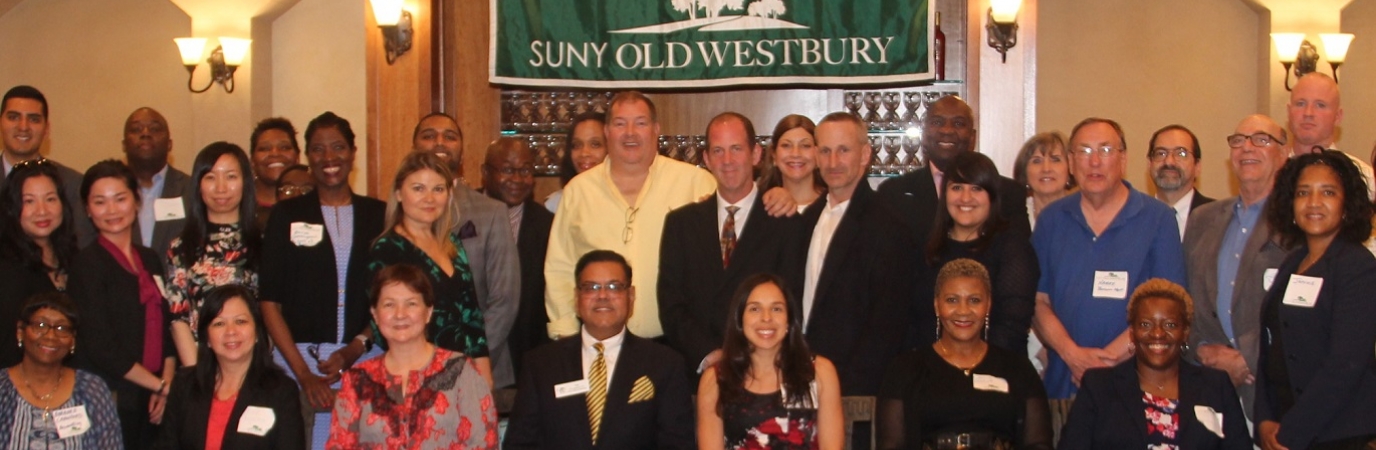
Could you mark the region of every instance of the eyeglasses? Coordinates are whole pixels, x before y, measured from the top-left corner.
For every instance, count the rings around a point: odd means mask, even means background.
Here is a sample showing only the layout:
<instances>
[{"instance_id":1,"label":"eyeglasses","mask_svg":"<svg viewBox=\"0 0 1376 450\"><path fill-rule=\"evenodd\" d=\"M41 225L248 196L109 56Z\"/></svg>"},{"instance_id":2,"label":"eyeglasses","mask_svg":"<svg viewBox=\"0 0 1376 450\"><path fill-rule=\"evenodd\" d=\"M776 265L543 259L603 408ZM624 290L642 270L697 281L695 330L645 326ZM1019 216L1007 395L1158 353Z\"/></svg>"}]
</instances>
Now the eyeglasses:
<instances>
[{"instance_id":1,"label":"eyeglasses","mask_svg":"<svg viewBox=\"0 0 1376 450\"><path fill-rule=\"evenodd\" d=\"M1226 137L1229 148L1241 148L1245 142L1249 141L1255 146L1262 147L1271 145L1273 143L1280 145L1285 145L1284 141L1266 132L1259 132L1251 135L1235 134Z\"/></svg>"},{"instance_id":2,"label":"eyeglasses","mask_svg":"<svg viewBox=\"0 0 1376 450\"><path fill-rule=\"evenodd\" d=\"M576 287L579 293L586 296L594 296L605 291L608 295L618 295L627 293L630 287L628 284L617 281L613 281L605 284L592 282L581 283Z\"/></svg>"},{"instance_id":3,"label":"eyeglasses","mask_svg":"<svg viewBox=\"0 0 1376 450\"><path fill-rule=\"evenodd\" d=\"M511 176L519 174L522 177L529 177L533 176L534 172L533 168L523 168L504 167L496 169L499 174L506 176Z\"/></svg>"},{"instance_id":4,"label":"eyeglasses","mask_svg":"<svg viewBox=\"0 0 1376 450\"><path fill-rule=\"evenodd\" d=\"M623 245L629 243L633 236L633 230L632 225L634 222L639 208L631 208L627 210L625 221L625 226L622 237L623 241Z\"/></svg>"},{"instance_id":5,"label":"eyeglasses","mask_svg":"<svg viewBox=\"0 0 1376 450\"><path fill-rule=\"evenodd\" d=\"M277 193L285 196L304 195L314 191L314 185L282 185L277 187Z\"/></svg>"},{"instance_id":6,"label":"eyeglasses","mask_svg":"<svg viewBox=\"0 0 1376 450\"><path fill-rule=\"evenodd\" d=\"M311 344L306 347L306 353L310 356L319 364L321 363L320 348L319 344Z\"/></svg>"},{"instance_id":7,"label":"eyeglasses","mask_svg":"<svg viewBox=\"0 0 1376 450\"><path fill-rule=\"evenodd\" d=\"M1173 156L1178 160L1183 160L1192 156L1191 152L1187 149L1183 147L1178 147L1171 149L1163 148L1154 149L1149 155L1150 160L1155 161L1164 161L1169 156Z\"/></svg>"},{"instance_id":8,"label":"eyeglasses","mask_svg":"<svg viewBox=\"0 0 1376 450\"><path fill-rule=\"evenodd\" d=\"M75 329L69 325L52 325L42 321L38 322L26 322L28 330L39 337L45 336L49 330L54 331L58 337L65 338L69 338L74 335Z\"/></svg>"},{"instance_id":9,"label":"eyeglasses","mask_svg":"<svg viewBox=\"0 0 1376 450\"><path fill-rule=\"evenodd\" d=\"M1123 150L1112 146L1105 145L1100 147L1080 146L1074 149L1073 154L1079 158L1087 158L1092 154L1096 154L1102 158L1108 158L1112 156L1117 152Z\"/></svg>"}]
</instances>

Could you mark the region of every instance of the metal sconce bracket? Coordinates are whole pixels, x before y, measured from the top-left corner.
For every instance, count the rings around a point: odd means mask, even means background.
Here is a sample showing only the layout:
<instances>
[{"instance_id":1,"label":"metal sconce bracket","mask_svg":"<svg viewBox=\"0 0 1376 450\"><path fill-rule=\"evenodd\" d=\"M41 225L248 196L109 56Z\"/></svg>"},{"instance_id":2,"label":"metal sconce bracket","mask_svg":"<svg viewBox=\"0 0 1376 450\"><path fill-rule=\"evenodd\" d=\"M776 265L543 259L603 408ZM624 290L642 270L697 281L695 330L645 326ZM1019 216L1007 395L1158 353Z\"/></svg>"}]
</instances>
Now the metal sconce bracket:
<instances>
[{"instance_id":1,"label":"metal sconce bracket","mask_svg":"<svg viewBox=\"0 0 1376 450\"><path fill-rule=\"evenodd\" d=\"M410 49L412 44L414 31L412 25L412 17L409 11L402 11L401 16L396 26L379 26L383 34L386 56L386 60L389 65L393 64L395 60L405 53Z\"/></svg>"},{"instance_id":2,"label":"metal sconce bracket","mask_svg":"<svg viewBox=\"0 0 1376 450\"><path fill-rule=\"evenodd\" d=\"M998 51L1002 57L1002 62L1006 63L1007 55L1007 50L1017 45L1017 37L1018 25L1016 21L1007 24L997 23L994 19L992 6L988 11L988 19L986 25L987 42L989 46Z\"/></svg>"},{"instance_id":3,"label":"metal sconce bracket","mask_svg":"<svg viewBox=\"0 0 1376 450\"><path fill-rule=\"evenodd\" d=\"M218 83L225 89L226 93L232 93L234 90L234 74L237 69L237 66L227 64L223 52L223 46L218 46L206 61L211 70L211 76L209 81L203 88L197 89L193 87L194 73L198 65L184 65L188 71L188 89L193 93L201 93L205 92L215 84Z\"/></svg>"}]
</instances>

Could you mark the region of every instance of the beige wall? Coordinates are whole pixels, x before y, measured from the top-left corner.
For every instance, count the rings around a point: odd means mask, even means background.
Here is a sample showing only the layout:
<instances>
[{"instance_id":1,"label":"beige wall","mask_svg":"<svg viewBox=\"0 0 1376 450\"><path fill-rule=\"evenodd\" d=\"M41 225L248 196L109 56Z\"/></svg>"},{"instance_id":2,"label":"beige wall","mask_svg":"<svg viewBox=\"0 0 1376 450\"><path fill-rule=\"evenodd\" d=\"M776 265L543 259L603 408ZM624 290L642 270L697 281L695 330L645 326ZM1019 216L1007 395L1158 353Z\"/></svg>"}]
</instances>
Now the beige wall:
<instances>
[{"instance_id":1,"label":"beige wall","mask_svg":"<svg viewBox=\"0 0 1376 450\"><path fill-rule=\"evenodd\" d=\"M1367 161L1371 161L1371 152L1376 141L1376 92L1376 41L1376 0L1355 0L1342 11L1342 32L1356 34L1349 51L1347 61L1338 71L1341 86L1345 116L1340 132L1338 146L1346 151ZM1321 71L1328 73L1327 62L1320 62Z\"/></svg>"},{"instance_id":2,"label":"beige wall","mask_svg":"<svg viewBox=\"0 0 1376 450\"><path fill-rule=\"evenodd\" d=\"M81 171L103 158L123 158L121 146L123 123L129 113L140 106L150 106L162 112L168 120L174 144L172 161L176 167L188 170L197 149L191 127L192 101L186 89L187 76L172 38L189 34L191 20L168 0L26 0L0 16L0 74L0 91L19 84L30 84L43 91L50 104L51 131L47 156Z\"/></svg>"},{"instance_id":3,"label":"beige wall","mask_svg":"<svg viewBox=\"0 0 1376 450\"><path fill-rule=\"evenodd\" d=\"M1200 191L1214 198L1231 195L1227 158L1228 151L1223 139L1245 115L1264 110L1258 99L1259 58L1267 53L1258 31L1259 13L1238 0L1068 0L1039 2L1037 131L1059 130L1066 133L1082 118L1096 116L1115 119L1123 125L1128 142L1129 164L1127 179L1139 189L1148 190L1146 146L1152 132L1173 122L1187 126L1200 137L1203 156Z\"/></svg>"},{"instance_id":4,"label":"beige wall","mask_svg":"<svg viewBox=\"0 0 1376 450\"><path fill-rule=\"evenodd\" d=\"M297 128L301 145L305 146L305 129L310 120L328 110L348 120L356 136L355 142L361 151L356 156L352 183L356 192L366 192L366 166L363 153L367 139L366 68L365 3L334 0L302 0L272 23L272 114L290 119Z\"/></svg>"}]
</instances>

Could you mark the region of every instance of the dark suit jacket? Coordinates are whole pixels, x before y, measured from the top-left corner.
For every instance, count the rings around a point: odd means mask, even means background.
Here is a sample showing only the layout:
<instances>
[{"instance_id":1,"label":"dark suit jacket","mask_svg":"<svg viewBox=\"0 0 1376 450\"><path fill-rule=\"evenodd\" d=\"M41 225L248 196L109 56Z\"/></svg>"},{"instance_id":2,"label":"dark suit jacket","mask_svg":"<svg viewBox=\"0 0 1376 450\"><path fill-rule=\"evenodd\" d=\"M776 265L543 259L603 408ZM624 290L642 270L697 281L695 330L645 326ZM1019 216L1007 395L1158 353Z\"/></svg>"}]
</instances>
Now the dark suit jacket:
<instances>
[{"instance_id":1,"label":"dark suit jacket","mask_svg":"<svg viewBox=\"0 0 1376 450\"><path fill-rule=\"evenodd\" d=\"M115 258L101 245L93 244L84 248L74 257L68 283L68 292L83 317L78 338L77 366L101 376L116 391L134 385L124 379L124 375L143 359L145 308L140 302L138 278L124 269ZM135 246L146 270L156 277L161 277L165 272L158 255L148 248ZM174 356L175 350L170 331L171 315L164 300L161 304L163 319L163 358Z\"/></svg>"},{"instance_id":2,"label":"dark suit jacket","mask_svg":"<svg viewBox=\"0 0 1376 450\"><path fill-rule=\"evenodd\" d=\"M832 360L837 368L843 395L876 395L890 359L904 350L903 339L911 331L910 311L918 273L920 253L912 239L898 224L898 219L863 179L857 187L829 245L817 283L809 320L805 327L807 340L813 352ZM825 196L804 210L796 243L801 255L808 255L812 233L829 201ZM801 302L805 281L805 264L810 255L801 258L789 269L796 298Z\"/></svg>"},{"instance_id":3,"label":"dark suit jacket","mask_svg":"<svg viewBox=\"0 0 1376 450\"><path fill-rule=\"evenodd\" d=\"M878 189L881 198L898 214L902 224L913 235L916 242L925 242L929 239L939 203L931 167L925 167L885 182ZM1010 228L1023 230L1027 236L1031 235L1026 202L1026 189L1015 181L1006 177L1000 176L998 193L1001 205L1000 213L1002 218L1008 221Z\"/></svg>"},{"instance_id":4,"label":"dark suit jacket","mask_svg":"<svg viewBox=\"0 0 1376 450\"><path fill-rule=\"evenodd\" d=\"M314 246L296 246L290 239L292 223L301 223L325 226L318 193L312 192L305 195L278 203L274 207L264 235L260 279L260 299L280 304L284 320L288 325L296 342L313 343L336 343L337 276L335 256L331 238L327 230L323 231L323 239ZM371 318L369 311L371 280L367 266L372 241L383 232L386 205L378 200L353 194L353 232L346 283L344 337L345 344L367 327Z\"/></svg>"},{"instance_id":5,"label":"dark suit jacket","mask_svg":"<svg viewBox=\"0 0 1376 450\"><path fill-rule=\"evenodd\" d=\"M134 244L148 247L161 255L166 255L172 240L181 235L186 218L156 221L154 225L152 243L143 243L138 222L135 221L133 237ZM191 181L189 175L168 165L164 181L164 185L159 197L165 199L182 198L183 210L187 212L190 200L188 196L191 195ZM144 202L150 202L156 199L143 199ZM164 264L169 263L164 256Z\"/></svg>"},{"instance_id":6,"label":"dark suit jacket","mask_svg":"<svg viewBox=\"0 0 1376 450\"><path fill-rule=\"evenodd\" d=\"M527 353L524 371L518 385L516 402L505 438L504 449L694 449L695 428L691 396L693 392L685 377L682 358L667 347L627 333L608 388L598 445L592 446L585 395L555 398L554 387L559 384L583 379L580 333L548 344ZM633 404L627 403L634 381L647 376L654 385L654 399Z\"/></svg>"},{"instance_id":7,"label":"dark suit jacket","mask_svg":"<svg viewBox=\"0 0 1376 450\"><path fill-rule=\"evenodd\" d=\"M300 410L299 391L294 381L278 371L270 373L254 367L249 373L239 393L224 432L221 449L305 449L304 420ZM213 392L209 395L192 391L194 367L180 370L173 381L155 449L205 449ZM264 436L237 432L240 419L249 406L272 409L275 417L274 424Z\"/></svg>"},{"instance_id":8,"label":"dark suit jacket","mask_svg":"<svg viewBox=\"0 0 1376 450\"><path fill-rule=\"evenodd\" d=\"M1253 374L1257 373L1261 331L1260 323L1262 302L1266 293L1263 279L1267 269L1277 269L1287 254L1271 231L1264 215L1259 218L1246 243L1240 259L1238 272L1234 280L1230 311L1219 311L1216 300L1218 296L1218 262L1220 253L1228 226L1233 217L1233 206L1238 200L1237 196L1203 206L1191 213L1182 246L1186 254L1186 270L1188 274L1188 292L1195 301L1194 316L1191 327L1189 359L1198 361L1197 349L1204 343L1230 345L1241 353ZM1237 387L1244 405L1244 411L1250 418L1255 397L1255 384L1245 384ZM1226 319L1232 324L1236 341L1230 343L1221 322Z\"/></svg>"},{"instance_id":9,"label":"dark suit jacket","mask_svg":"<svg viewBox=\"0 0 1376 450\"><path fill-rule=\"evenodd\" d=\"M520 263L521 285L521 298L516 321L513 326L510 338L510 348L516 376L519 377L523 366L523 354L550 341L546 331L548 320L544 304L545 279L543 269L554 215L541 205L528 198L522 205L524 209L517 239L517 247Z\"/></svg>"},{"instance_id":10,"label":"dark suit jacket","mask_svg":"<svg viewBox=\"0 0 1376 450\"><path fill-rule=\"evenodd\" d=\"M65 194L72 208L78 247L83 248L95 242L97 232L87 214L85 208L85 203L81 196L80 189L83 179L83 172L79 172L54 161L58 169Z\"/></svg>"},{"instance_id":11,"label":"dark suit jacket","mask_svg":"<svg viewBox=\"0 0 1376 450\"><path fill-rule=\"evenodd\" d=\"M1215 201L1215 199L1205 196L1200 192L1196 188L1195 193L1192 199L1190 207L1191 216L1195 210L1204 205Z\"/></svg>"},{"instance_id":12,"label":"dark suit jacket","mask_svg":"<svg viewBox=\"0 0 1376 450\"><path fill-rule=\"evenodd\" d=\"M1093 449L1146 449L1147 425L1144 402L1135 359L1130 359L1112 368L1091 369L1085 373L1077 396L1072 406L1057 449L1064 450ZM1210 449L1249 450L1252 446L1245 418L1231 382L1225 372L1197 366L1181 361L1179 377L1178 431L1176 441L1182 449ZM1205 427L1196 415L1196 406L1205 406L1222 415L1222 438Z\"/></svg>"},{"instance_id":13,"label":"dark suit jacket","mask_svg":"<svg viewBox=\"0 0 1376 450\"><path fill-rule=\"evenodd\" d=\"M22 305L32 295L45 292L53 292L57 290L46 273L23 266L19 261L8 258L0 258L0 367L11 367L19 363L23 357L22 348L17 347L16 323L26 318L22 316Z\"/></svg>"},{"instance_id":14,"label":"dark suit jacket","mask_svg":"<svg viewBox=\"0 0 1376 450\"><path fill-rule=\"evenodd\" d=\"M1373 353L1376 337L1376 303L1371 296L1376 290L1376 258L1363 246L1337 237L1325 252L1303 275L1322 278L1324 282L1312 308L1284 305L1282 301L1291 276L1309 250L1304 244L1291 253L1281 266L1263 307L1263 333L1257 377L1255 421L1277 421L1281 425L1277 440L1290 449L1306 448L1317 443L1359 436L1376 434L1376 357ZM1296 404L1285 412L1268 374L1272 364L1285 368ZM1272 328L1265 320L1266 309L1278 307L1279 326ZM1275 362L1270 345L1281 345L1285 358Z\"/></svg>"},{"instance_id":15,"label":"dark suit jacket","mask_svg":"<svg viewBox=\"0 0 1376 450\"><path fill-rule=\"evenodd\" d=\"M718 199L715 194L702 201L680 207L667 215L661 242L659 277L657 287L659 307L659 320L663 324L668 344L685 357L688 370L693 373L705 356L722 345L732 295L746 277L763 272L781 274L797 256L792 240L797 220L771 217L766 212L761 191L756 197L737 242L729 268L723 268L718 219Z\"/></svg>"}]
</instances>

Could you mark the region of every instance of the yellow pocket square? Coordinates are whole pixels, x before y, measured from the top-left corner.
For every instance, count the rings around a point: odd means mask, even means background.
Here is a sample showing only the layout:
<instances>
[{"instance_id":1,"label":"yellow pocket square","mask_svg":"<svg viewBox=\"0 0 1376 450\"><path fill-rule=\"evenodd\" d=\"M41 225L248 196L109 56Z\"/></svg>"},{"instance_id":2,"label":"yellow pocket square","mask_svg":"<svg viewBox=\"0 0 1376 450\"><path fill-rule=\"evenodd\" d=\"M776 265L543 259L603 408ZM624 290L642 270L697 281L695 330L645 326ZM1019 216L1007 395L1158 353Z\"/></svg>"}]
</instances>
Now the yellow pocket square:
<instances>
[{"instance_id":1,"label":"yellow pocket square","mask_svg":"<svg viewBox=\"0 0 1376 450\"><path fill-rule=\"evenodd\" d=\"M654 399L655 393L654 383L646 376L642 376L634 382L633 387L629 396L628 404L630 404L647 401Z\"/></svg>"}]
</instances>

